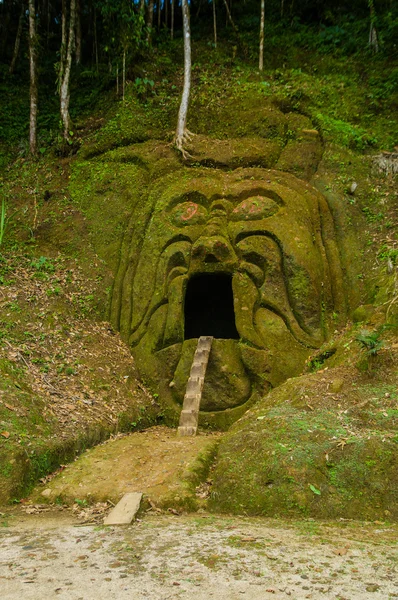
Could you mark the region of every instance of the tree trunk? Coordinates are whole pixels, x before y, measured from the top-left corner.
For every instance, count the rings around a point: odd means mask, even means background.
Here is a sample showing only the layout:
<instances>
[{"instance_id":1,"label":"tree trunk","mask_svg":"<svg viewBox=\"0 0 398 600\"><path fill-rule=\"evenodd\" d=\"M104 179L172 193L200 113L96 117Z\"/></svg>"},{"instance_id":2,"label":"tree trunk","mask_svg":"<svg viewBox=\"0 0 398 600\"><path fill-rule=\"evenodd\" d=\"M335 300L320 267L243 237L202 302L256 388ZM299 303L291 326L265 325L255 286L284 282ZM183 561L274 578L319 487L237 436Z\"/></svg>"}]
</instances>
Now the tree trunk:
<instances>
[{"instance_id":1,"label":"tree trunk","mask_svg":"<svg viewBox=\"0 0 398 600\"><path fill-rule=\"evenodd\" d=\"M202 6L202 0L199 0L198 5L198 7L197 12L195 16L195 20L198 20Z\"/></svg>"},{"instance_id":2,"label":"tree trunk","mask_svg":"<svg viewBox=\"0 0 398 600\"><path fill-rule=\"evenodd\" d=\"M185 158L186 155L183 146L184 142L189 139L190 135L186 128L187 116L191 85L191 45L190 24L188 0L182 0L183 29L184 41L184 81L182 97L178 117L175 141L175 145L182 153Z\"/></svg>"},{"instance_id":3,"label":"tree trunk","mask_svg":"<svg viewBox=\"0 0 398 600\"><path fill-rule=\"evenodd\" d=\"M374 7L374 3L373 0L368 0L368 3L370 11L370 21L369 40L368 44L371 49L376 54L379 50L378 37L376 27L376 15Z\"/></svg>"},{"instance_id":4,"label":"tree trunk","mask_svg":"<svg viewBox=\"0 0 398 600\"><path fill-rule=\"evenodd\" d=\"M232 18L230 10L228 5L227 0L223 0L226 9L228 21L229 21L233 29L238 36L239 34L238 30Z\"/></svg>"},{"instance_id":5,"label":"tree trunk","mask_svg":"<svg viewBox=\"0 0 398 600\"><path fill-rule=\"evenodd\" d=\"M281 13L281 18L283 18L284 14L284 0L281 0L281 8L280 15Z\"/></svg>"},{"instance_id":6,"label":"tree trunk","mask_svg":"<svg viewBox=\"0 0 398 600\"><path fill-rule=\"evenodd\" d=\"M25 4L24 0L22 0L21 5L21 10L19 18L17 31L16 35L14 48L12 60L10 64L9 71L10 74L13 74L18 57L19 53L21 37L22 33L23 24L25 13Z\"/></svg>"},{"instance_id":7,"label":"tree trunk","mask_svg":"<svg viewBox=\"0 0 398 600\"><path fill-rule=\"evenodd\" d=\"M37 65L37 50L36 27L35 0L29 0L29 47L30 69L30 123L29 144L30 154L34 156L37 154L37 120L38 98Z\"/></svg>"},{"instance_id":8,"label":"tree trunk","mask_svg":"<svg viewBox=\"0 0 398 600\"><path fill-rule=\"evenodd\" d=\"M98 46L97 31L97 22L96 9L94 6L94 17L93 19L94 23L93 22L94 30L94 51L95 55L96 71L98 75L99 69Z\"/></svg>"},{"instance_id":9,"label":"tree trunk","mask_svg":"<svg viewBox=\"0 0 398 600\"><path fill-rule=\"evenodd\" d=\"M122 72L122 93L123 103L125 99L125 84L126 76L125 78L126 70L126 52L124 49L123 53Z\"/></svg>"},{"instance_id":10,"label":"tree trunk","mask_svg":"<svg viewBox=\"0 0 398 600\"><path fill-rule=\"evenodd\" d=\"M171 0L171 31L170 35L172 40L174 36L174 20L175 4L175 0Z\"/></svg>"},{"instance_id":11,"label":"tree trunk","mask_svg":"<svg viewBox=\"0 0 398 600\"><path fill-rule=\"evenodd\" d=\"M217 27L216 8L216 0L212 0L213 10L213 19L214 39L214 47L217 48Z\"/></svg>"},{"instance_id":12,"label":"tree trunk","mask_svg":"<svg viewBox=\"0 0 398 600\"><path fill-rule=\"evenodd\" d=\"M48 50L49 43L50 25L51 15L50 4L50 0L47 0L46 9L47 7L46 16L46 46Z\"/></svg>"},{"instance_id":13,"label":"tree trunk","mask_svg":"<svg viewBox=\"0 0 398 600\"><path fill-rule=\"evenodd\" d=\"M78 66L81 62L81 52L82 40L81 17L81 0L76 0L76 36L75 53L75 57L76 63Z\"/></svg>"},{"instance_id":14,"label":"tree trunk","mask_svg":"<svg viewBox=\"0 0 398 600\"><path fill-rule=\"evenodd\" d=\"M61 30L61 42L60 57L59 80L59 85L61 86L64 74L65 61L67 45L67 0L62 0Z\"/></svg>"},{"instance_id":15,"label":"tree trunk","mask_svg":"<svg viewBox=\"0 0 398 600\"><path fill-rule=\"evenodd\" d=\"M264 42L264 32L265 10L265 0L261 0L261 12L260 31L260 35L259 56L259 70L263 72Z\"/></svg>"},{"instance_id":16,"label":"tree trunk","mask_svg":"<svg viewBox=\"0 0 398 600\"><path fill-rule=\"evenodd\" d=\"M168 28L169 12L169 0L165 0L165 23L166 29Z\"/></svg>"},{"instance_id":17,"label":"tree trunk","mask_svg":"<svg viewBox=\"0 0 398 600\"><path fill-rule=\"evenodd\" d=\"M148 7L146 24L147 30L147 43L150 43L152 34L153 20L154 4L154 0L149 0Z\"/></svg>"},{"instance_id":18,"label":"tree trunk","mask_svg":"<svg viewBox=\"0 0 398 600\"><path fill-rule=\"evenodd\" d=\"M72 56L74 48L75 38L75 30L76 4L76 0L70 0L69 27L67 48L65 58L65 62L62 70L63 72L60 89L60 109L63 126L63 136L65 141L69 142L71 138L70 132L71 128L71 122L69 113L70 93L70 77L72 61Z\"/></svg>"},{"instance_id":19,"label":"tree trunk","mask_svg":"<svg viewBox=\"0 0 398 600\"><path fill-rule=\"evenodd\" d=\"M158 31L160 31L161 23L161 0L157 0L157 25Z\"/></svg>"}]
</instances>

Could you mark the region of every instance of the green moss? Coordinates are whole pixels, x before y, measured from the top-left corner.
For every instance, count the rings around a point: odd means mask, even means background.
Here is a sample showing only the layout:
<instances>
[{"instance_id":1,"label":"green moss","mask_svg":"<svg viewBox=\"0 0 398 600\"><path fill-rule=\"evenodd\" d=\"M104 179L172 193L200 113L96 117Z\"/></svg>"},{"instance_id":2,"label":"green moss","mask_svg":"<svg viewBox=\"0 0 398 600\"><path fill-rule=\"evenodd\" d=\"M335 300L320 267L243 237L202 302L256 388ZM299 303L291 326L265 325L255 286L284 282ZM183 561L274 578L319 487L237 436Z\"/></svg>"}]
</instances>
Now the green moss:
<instances>
[{"instance_id":1,"label":"green moss","mask_svg":"<svg viewBox=\"0 0 398 600\"><path fill-rule=\"evenodd\" d=\"M234 425L221 442L214 472L214 484L209 506L212 510L217 511L269 516L304 515L319 518L335 518L341 516L348 518L377 519L388 513L390 518L398 519L396 471L398 467L396 448L397 411L394 405L393 386L365 387L346 392L354 394L354 407L358 398L373 398L361 411L354 408L342 410L330 400L315 399L311 391L319 380L312 375L287 382L258 404ZM391 408L382 408L387 395Z\"/></svg>"}]
</instances>

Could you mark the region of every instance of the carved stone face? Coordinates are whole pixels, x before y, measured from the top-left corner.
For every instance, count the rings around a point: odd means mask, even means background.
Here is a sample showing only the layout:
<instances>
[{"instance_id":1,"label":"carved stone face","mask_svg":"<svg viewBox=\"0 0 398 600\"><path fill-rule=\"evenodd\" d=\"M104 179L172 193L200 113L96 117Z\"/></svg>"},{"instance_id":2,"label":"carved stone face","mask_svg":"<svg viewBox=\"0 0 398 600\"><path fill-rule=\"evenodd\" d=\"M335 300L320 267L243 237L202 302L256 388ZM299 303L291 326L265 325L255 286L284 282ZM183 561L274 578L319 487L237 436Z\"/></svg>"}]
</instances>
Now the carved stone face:
<instances>
[{"instance_id":1,"label":"carved stone face","mask_svg":"<svg viewBox=\"0 0 398 600\"><path fill-rule=\"evenodd\" d=\"M341 278L331 216L324 198L311 186L286 173L256 168L239 169L229 173L208 169L190 168L164 178L154 186L146 205L133 215L132 224L142 224L143 234L140 250L132 248L129 262L122 265L118 280L121 291L121 330L128 334L133 353L142 377L172 403L182 403L197 338L201 335L214 335L214 339L200 409L207 413L227 410L239 416L256 393L263 393L288 378L299 374L311 350L320 346L326 338L328 315L342 310Z\"/></svg>"}]
</instances>

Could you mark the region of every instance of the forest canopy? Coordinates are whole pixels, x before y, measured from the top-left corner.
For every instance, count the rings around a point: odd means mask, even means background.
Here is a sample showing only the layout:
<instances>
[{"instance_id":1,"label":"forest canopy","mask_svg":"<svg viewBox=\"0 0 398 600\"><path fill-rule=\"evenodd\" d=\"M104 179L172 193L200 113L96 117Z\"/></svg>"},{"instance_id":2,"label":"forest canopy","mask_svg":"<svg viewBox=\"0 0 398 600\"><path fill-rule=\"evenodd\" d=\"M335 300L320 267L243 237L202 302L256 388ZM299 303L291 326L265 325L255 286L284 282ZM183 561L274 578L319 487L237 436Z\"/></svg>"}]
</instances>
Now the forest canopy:
<instances>
[{"instance_id":1,"label":"forest canopy","mask_svg":"<svg viewBox=\"0 0 398 600\"><path fill-rule=\"evenodd\" d=\"M124 97L126 81L133 81L138 95L145 96L155 85L155 79L143 65L156 62L165 64L168 60L181 65L183 60L182 43L182 0L28 0L0 0L0 100L3 105L3 114L0 118L0 143L13 146L28 137L30 101L30 130L37 115L38 123L39 146L31 140L30 149L33 153L60 138L72 147L75 116L95 108L105 90L116 88L117 96ZM287 58L290 50L304 49L318 54L348 57L366 54L376 60L397 57L398 13L397 0L268 0L265 5L265 55L282 48ZM240 58L256 66L258 62L261 9L261 0L189 0L194 61L196 44L205 60L204 48L216 50L217 44L229 47L233 59ZM397 86L397 70L388 75L387 94Z\"/></svg>"}]
</instances>

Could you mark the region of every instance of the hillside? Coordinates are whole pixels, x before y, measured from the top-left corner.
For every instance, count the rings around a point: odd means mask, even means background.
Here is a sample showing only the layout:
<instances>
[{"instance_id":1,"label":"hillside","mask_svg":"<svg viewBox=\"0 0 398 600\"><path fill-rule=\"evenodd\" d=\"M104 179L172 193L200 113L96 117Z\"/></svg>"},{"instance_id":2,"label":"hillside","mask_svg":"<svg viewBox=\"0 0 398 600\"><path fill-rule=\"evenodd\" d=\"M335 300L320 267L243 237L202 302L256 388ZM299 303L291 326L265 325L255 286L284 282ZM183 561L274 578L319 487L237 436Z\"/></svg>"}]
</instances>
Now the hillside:
<instances>
[{"instance_id":1,"label":"hillside","mask_svg":"<svg viewBox=\"0 0 398 600\"><path fill-rule=\"evenodd\" d=\"M5 109L1 117L1 191L6 213L0 256L0 503L24 497L41 477L113 434L164 424L174 426L178 420L176 396L184 386L188 360L180 362L175 377L166 370L175 358L166 357L164 371L149 364L151 338L140 355L131 356L130 279L121 277L138 262L145 236L144 225L164 207L157 200L192 178L209 177L235 185L234 174L242 172L250 182L263 170L302 196L309 186L326 199L333 225L322 224L322 240L331 238L338 248L341 272L333 271L333 282L340 277L344 309L332 284L334 306L325 296L321 304L322 340L317 345L280 342L277 320L269 321L266 334L278 340L273 369L277 374L266 384L257 370L258 353L244 363L255 392L247 404L238 398L236 413L217 414L211 397L201 423L204 428L231 430L223 437L214 466L214 484L209 506L216 511L255 514L293 514L341 517L351 506L352 516L396 518L397 364L398 202L393 168L397 141L397 66L394 57L332 51L312 33L289 35L280 31L266 44L264 72L259 72L253 59L254 41L248 56L225 39L216 50L199 39L193 45L193 81L188 126L195 136L187 149L191 157L186 162L172 145L182 84L182 51L180 39L154 45L150 55L130 67L124 99L116 95L115 81L76 72L72 91L75 131L73 142L68 147L44 125L39 157L32 161L23 142L26 129L27 83L18 73L11 82L3 71L0 95ZM247 401L244 376L238 378L234 357L220 353L222 366L208 377L216 387L224 375L227 382L218 396L230 385ZM310 324L315 309L304 309L312 298L299 276L302 271L292 263L291 272L295 282L294 301ZM138 295L144 305L152 271L152 253L148 253ZM51 97L44 99L42 111L53 125L56 113ZM375 501L365 510L369 488Z\"/></svg>"}]
</instances>

